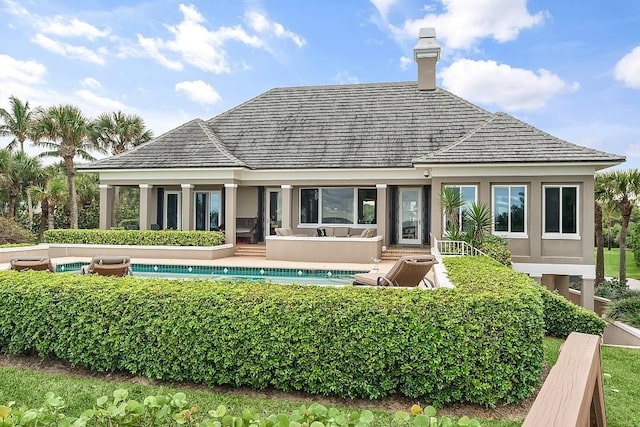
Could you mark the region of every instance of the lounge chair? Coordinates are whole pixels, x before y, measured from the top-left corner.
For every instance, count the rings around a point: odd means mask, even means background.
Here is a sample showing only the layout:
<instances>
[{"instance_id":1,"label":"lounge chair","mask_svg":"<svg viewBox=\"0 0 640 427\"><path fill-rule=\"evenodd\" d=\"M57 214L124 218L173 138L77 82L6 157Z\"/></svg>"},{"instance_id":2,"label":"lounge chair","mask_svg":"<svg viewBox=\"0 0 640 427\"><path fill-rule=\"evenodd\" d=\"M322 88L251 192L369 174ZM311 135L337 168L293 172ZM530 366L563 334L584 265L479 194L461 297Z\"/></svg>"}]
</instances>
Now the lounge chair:
<instances>
[{"instance_id":1,"label":"lounge chair","mask_svg":"<svg viewBox=\"0 0 640 427\"><path fill-rule=\"evenodd\" d=\"M89 266L84 266L81 270L81 274L97 274L103 276L114 276L121 277L129 275L132 275L130 260L129 256L94 256Z\"/></svg>"},{"instance_id":2,"label":"lounge chair","mask_svg":"<svg viewBox=\"0 0 640 427\"><path fill-rule=\"evenodd\" d=\"M439 262L431 255L416 255L412 256L402 256L387 273L371 272L370 273L356 274L354 278L354 285L384 286L405 287L415 287L422 283L428 287L435 287L434 283L429 279L426 276L433 266Z\"/></svg>"},{"instance_id":3,"label":"lounge chair","mask_svg":"<svg viewBox=\"0 0 640 427\"><path fill-rule=\"evenodd\" d=\"M16 271L31 270L46 271L55 272L55 268L48 257L15 257L10 260L11 269Z\"/></svg>"},{"instance_id":4,"label":"lounge chair","mask_svg":"<svg viewBox=\"0 0 640 427\"><path fill-rule=\"evenodd\" d=\"M298 234L294 233L293 229L289 227L283 227L279 228L275 228L276 235L279 236L285 236L304 237L310 237L306 234Z\"/></svg>"}]
</instances>

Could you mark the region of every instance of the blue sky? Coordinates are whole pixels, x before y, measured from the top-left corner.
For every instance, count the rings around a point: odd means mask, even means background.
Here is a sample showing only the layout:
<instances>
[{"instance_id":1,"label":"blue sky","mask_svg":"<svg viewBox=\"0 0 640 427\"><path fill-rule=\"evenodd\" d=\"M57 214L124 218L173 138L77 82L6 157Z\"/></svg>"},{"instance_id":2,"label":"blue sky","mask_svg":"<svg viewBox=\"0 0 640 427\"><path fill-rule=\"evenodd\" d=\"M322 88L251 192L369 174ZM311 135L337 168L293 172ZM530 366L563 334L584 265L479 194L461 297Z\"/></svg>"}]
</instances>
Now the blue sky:
<instances>
[{"instance_id":1,"label":"blue sky","mask_svg":"<svg viewBox=\"0 0 640 427\"><path fill-rule=\"evenodd\" d=\"M10 94L29 101L32 106L70 103L79 106L90 118L107 111L121 110L142 116L156 136L195 117L207 119L275 87L416 80L417 70L411 54L420 27L435 27L443 53L438 65L438 85L491 111L504 111L569 142L627 156L625 167L640 167L640 2L636 0L593 1L509 0L361 0L257 1L202 0L189 2L165 0L144 1L88 0L80 1L0 0L0 106L7 107Z\"/></svg>"}]
</instances>

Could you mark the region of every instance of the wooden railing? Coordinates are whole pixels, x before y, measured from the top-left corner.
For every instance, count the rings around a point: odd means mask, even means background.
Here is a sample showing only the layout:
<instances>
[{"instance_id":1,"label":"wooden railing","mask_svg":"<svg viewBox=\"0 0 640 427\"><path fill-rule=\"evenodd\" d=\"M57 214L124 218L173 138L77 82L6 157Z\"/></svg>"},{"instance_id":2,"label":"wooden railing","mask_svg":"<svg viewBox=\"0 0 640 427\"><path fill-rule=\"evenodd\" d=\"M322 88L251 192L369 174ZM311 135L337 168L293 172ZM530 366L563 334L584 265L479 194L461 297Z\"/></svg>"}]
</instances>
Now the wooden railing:
<instances>
[{"instance_id":1,"label":"wooden railing","mask_svg":"<svg viewBox=\"0 0 640 427\"><path fill-rule=\"evenodd\" d=\"M606 427L606 420L600 354L600 336L591 335L573 332L567 339L562 347L558 360L551 370L529 412L522 427L587 427L591 426Z\"/></svg>"},{"instance_id":2,"label":"wooden railing","mask_svg":"<svg viewBox=\"0 0 640 427\"><path fill-rule=\"evenodd\" d=\"M437 239L435 236L431 235L432 242L431 249L432 254L437 257L450 255L469 256L487 256L486 254L464 241L442 240Z\"/></svg>"}]
</instances>

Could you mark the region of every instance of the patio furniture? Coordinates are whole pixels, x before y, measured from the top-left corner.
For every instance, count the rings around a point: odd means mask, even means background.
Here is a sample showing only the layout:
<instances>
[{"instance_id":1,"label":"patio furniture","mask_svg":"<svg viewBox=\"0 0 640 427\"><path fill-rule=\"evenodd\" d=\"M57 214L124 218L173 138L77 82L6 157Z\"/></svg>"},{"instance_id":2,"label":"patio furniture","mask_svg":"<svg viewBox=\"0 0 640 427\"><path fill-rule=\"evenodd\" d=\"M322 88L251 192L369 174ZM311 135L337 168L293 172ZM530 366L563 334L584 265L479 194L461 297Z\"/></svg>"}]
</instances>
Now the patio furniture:
<instances>
[{"instance_id":1,"label":"patio furniture","mask_svg":"<svg viewBox=\"0 0 640 427\"><path fill-rule=\"evenodd\" d=\"M257 217L251 218L236 218L236 239L247 238L249 241L249 243L256 243L257 235Z\"/></svg>"},{"instance_id":2,"label":"patio furniture","mask_svg":"<svg viewBox=\"0 0 640 427\"><path fill-rule=\"evenodd\" d=\"M433 255L402 256L387 273L372 272L360 274L356 274L354 278L354 285L384 286L403 287L415 287L422 283L426 286L432 288L436 285L429 279L426 276L432 268L438 262Z\"/></svg>"},{"instance_id":3,"label":"patio furniture","mask_svg":"<svg viewBox=\"0 0 640 427\"><path fill-rule=\"evenodd\" d=\"M48 257L15 257L10 260L11 269L16 271L31 270L46 271L55 272L55 268Z\"/></svg>"},{"instance_id":4,"label":"patio furniture","mask_svg":"<svg viewBox=\"0 0 640 427\"><path fill-rule=\"evenodd\" d=\"M97 274L103 276L112 276L121 277L129 275L132 275L130 260L129 256L94 256L89 266L82 266L81 274Z\"/></svg>"},{"instance_id":5,"label":"patio furniture","mask_svg":"<svg viewBox=\"0 0 640 427\"><path fill-rule=\"evenodd\" d=\"M284 227L280 228L275 228L276 235L281 237L286 236L304 237L308 237L308 235L306 234L295 234L292 228L288 227Z\"/></svg>"}]
</instances>

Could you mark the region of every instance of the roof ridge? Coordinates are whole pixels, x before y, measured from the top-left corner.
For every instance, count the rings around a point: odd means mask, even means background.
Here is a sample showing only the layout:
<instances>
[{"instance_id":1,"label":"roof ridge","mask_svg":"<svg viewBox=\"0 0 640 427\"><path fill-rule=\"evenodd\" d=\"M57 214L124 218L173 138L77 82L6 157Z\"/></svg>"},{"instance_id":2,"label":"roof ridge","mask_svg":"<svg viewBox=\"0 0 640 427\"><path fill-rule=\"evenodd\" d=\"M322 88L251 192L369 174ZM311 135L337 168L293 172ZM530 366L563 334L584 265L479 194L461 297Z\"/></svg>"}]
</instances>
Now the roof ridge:
<instances>
[{"instance_id":1,"label":"roof ridge","mask_svg":"<svg viewBox=\"0 0 640 427\"><path fill-rule=\"evenodd\" d=\"M466 141L474 135L483 128L493 122L497 118L497 114L492 114L491 118L485 122L481 124L465 135L459 140L439 150L437 150L426 155L420 158L426 158L433 157L438 154L444 153L449 150L460 145Z\"/></svg>"},{"instance_id":2,"label":"roof ridge","mask_svg":"<svg viewBox=\"0 0 640 427\"><path fill-rule=\"evenodd\" d=\"M228 159L242 166L246 166L246 163L240 160L228 151L228 150L220 140L213 130L211 130L206 122L198 118L198 124L210 141L220 153Z\"/></svg>"}]
</instances>

